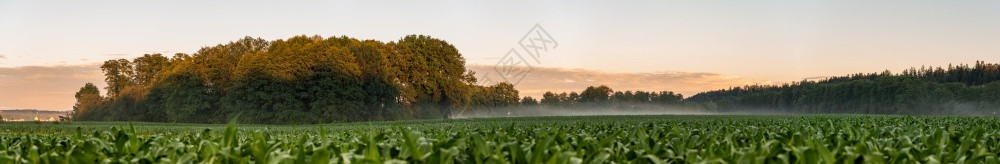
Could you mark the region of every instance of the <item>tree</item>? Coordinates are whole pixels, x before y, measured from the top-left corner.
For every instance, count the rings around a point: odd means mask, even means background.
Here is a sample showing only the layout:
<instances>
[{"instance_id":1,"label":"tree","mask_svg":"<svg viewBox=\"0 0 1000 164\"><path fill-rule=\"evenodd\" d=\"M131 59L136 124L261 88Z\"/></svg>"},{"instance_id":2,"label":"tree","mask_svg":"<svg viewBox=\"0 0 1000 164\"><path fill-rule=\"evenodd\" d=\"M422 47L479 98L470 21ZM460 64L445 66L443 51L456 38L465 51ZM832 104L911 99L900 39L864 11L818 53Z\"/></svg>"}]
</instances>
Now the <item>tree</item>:
<instances>
[{"instance_id":1,"label":"tree","mask_svg":"<svg viewBox=\"0 0 1000 164\"><path fill-rule=\"evenodd\" d=\"M579 102L584 103L607 104L613 91L612 89L605 85L601 85L596 87L592 86L588 87L582 92L580 94L580 98Z\"/></svg>"},{"instance_id":2,"label":"tree","mask_svg":"<svg viewBox=\"0 0 1000 164\"><path fill-rule=\"evenodd\" d=\"M177 53L172 57L170 58L169 63L174 64L179 63L179 62L191 59L191 56L187 54L183 53Z\"/></svg>"},{"instance_id":3,"label":"tree","mask_svg":"<svg viewBox=\"0 0 1000 164\"><path fill-rule=\"evenodd\" d=\"M116 60L111 60L105 61L101 68L105 75L105 80L108 85L106 88L108 91L108 98L116 98L121 91L126 87L134 85L134 74L132 66L129 60L123 59L118 59Z\"/></svg>"},{"instance_id":4,"label":"tree","mask_svg":"<svg viewBox=\"0 0 1000 164\"><path fill-rule=\"evenodd\" d=\"M404 99L420 107L418 108L411 108L411 112L425 118L436 117L449 117L453 109L463 105L468 99L468 88L465 82L466 77L465 60L453 45L441 40L422 35L409 35L394 43L389 43L401 54L402 58L397 59L403 72L413 72L409 74L404 74L399 78L403 84Z\"/></svg>"},{"instance_id":5,"label":"tree","mask_svg":"<svg viewBox=\"0 0 1000 164\"><path fill-rule=\"evenodd\" d=\"M539 101L529 96L528 96L521 98L520 104L524 106L535 106L539 105Z\"/></svg>"},{"instance_id":6,"label":"tree","mask_svg":"<svg viewBox=\"0 0 1000 164\"><path fill-rule=\"evenodd\" d=\"M354 55L348 50L320 37L297 36L286 40L273 41L267 52L245 55L236 69L235 83L224 98L225 107L233 111L242 113L247 122L279 123L308 123L331 122L364 121L374 116L364 108L366 96L361 78L361 71Z\"/></svg>"},{"instance_id":7,"label":"tree","mask_svg":"<svg viewBox=\"0 0 1000 164\"><path fill-rule=\"evenodd\" d=\"M228 118L227 114L211 110L217 106L215 104L220 98L208 92L210 90L204 85L205 83L201 77L191 72L181 72L183 73L174 74L167 76L162 84L153 89L150 94L150 101L159 103L154 106L158 107L162 106L161 110L166 114L167 118L165 121L174 122L203 123L220 123L226 120L221 118Z\"/></svg>"},{"instance_id":8,"label":"tree","mask_svg":"<svg viewBox=\"0 0 1000 164\"><path fill-rule=\"evenodd\" d=\"M400 117L401 113L398 110L401 104L397 98L402 96L400 90L402 86L394 81L403 73L399 68L399 63L392 62L392 59L400 58L399 54L392 47L377 41L371 40L362 41L344 36L326 39L334 46L342 46L348 49L355 59L361 71L360 79L364 95L361 101L364 103L365 109L359 112L359 118L363 118L367 121L372 120L385 120Z\"/></svg>"},{"instance_id":9,"label":"tree","mask_svg":"<svg viewBox=\"0 0 1000 164\"><path fill-rule=\"evenodd\" d=\"M519 97L518 99L519 92L515 89L513 84L508 83L504 82L501 82L487 88L491 91L489 96L493 99L497 107L507 107L517 105L519 104Z\"/></svg>"},{"instance_id":10,"label":"tree","mask_svg":"<svg viewBox=\"0 0 1000 164\"><path fill-rule=\"evenodd\" d=\"M206 82L205 84L214 92L224 94L224 90L234 84L233 79L235 77L234 73L237 72L236 68L244 56L248 54L256 54L261 53L268 49L271 43L259 38L245 37L239 40L225 44L202 48L190 58L193 62L189 66ZM185 58L182 54L179 58Z\"/></svg>"},{"instance_id":11,"label":"tree","mask_svg":"<svg viewBox=\"0 0 1000 164\"><path fill-rule=\"evenodd\" d=\"M74 116L84 114L92 110L101 106L103 102L103 97L101 97L99 89L92 83L86 83L77 93L76 91L75 97L77 101L73 107L73 112Z\"/></svg>"},{"instance_id":12,"label":"tree","mask_svg":"<svg viewBox=\"0 0 1000 164\"><path fill-rule=\"evenodd\" d=\"M75 98L79 99L83 97L84 96L92 94L96 95L100 95L100 90L92 83L86 83L79 91L75 93Z\"/></svg>"},{"instance_id":13,"label":"tree","mask_svg":"<svg viewBox=\"0 0 1000 164\"><path fill-rule=\"evenodd\" d=\"M510 112L513 107L520 105L520 98L518 98L518 91L514 89L514 85L504 82L502 82L494 85L485 87L479 86L475 86L473 87L470 99L469 108L476 111L484 111L487 113L492 113L496 111L506 113ZM537 100L533 103L537 104Z\"/></svg>"},{"instance_id":14,"label":"tree","mask_svg":"<svg viewBox=\"0 0 1000 164\"><path fill-rule=\"evenodd\" d=\"M569 106L573 106L577 105L581 103L581 95L576 92L570 92L570 93L565 101L566 102L565 104Z\"/></svg>"},{"instance_id":15,"label":"tree","mask_svg":"<svg viewBox=\"0 0 1000 164\"><path fill-rule=\"evenodd\" d=\"M145 54L144 56L136 58L132 61L132 65L134 65L134 73L135 83L141 85L148 85L154 81L154 77L161 71L167 67L170 63L170 59L159 54Z\"/></svg>"},{"instance_id":16,"label":"tree","mask_svg":"<svg viewBox=\"0 0 1000 164\"><path fill-rule=\"evenodd\" d=\"M540 100L540 104L550 108L561 106L566 98L564 96L560 96L560 94L556 94L552 92L547 91L542 95L542 99ZM561 95L565 95L565 91L564 93Z\"/></svg>"}]
</instances>

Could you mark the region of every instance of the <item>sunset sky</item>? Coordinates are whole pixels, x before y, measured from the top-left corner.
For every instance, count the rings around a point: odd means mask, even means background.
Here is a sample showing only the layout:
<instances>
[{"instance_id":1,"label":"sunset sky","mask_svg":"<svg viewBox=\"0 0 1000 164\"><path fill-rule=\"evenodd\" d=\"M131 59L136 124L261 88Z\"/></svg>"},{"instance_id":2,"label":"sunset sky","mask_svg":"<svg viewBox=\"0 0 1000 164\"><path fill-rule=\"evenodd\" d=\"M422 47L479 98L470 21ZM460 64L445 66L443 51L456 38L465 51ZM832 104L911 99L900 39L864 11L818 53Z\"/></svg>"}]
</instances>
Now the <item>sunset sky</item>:
<instances>
[{"instance_id":1,"label":"sunset sky","mask_svg":"<svg viewBox=\"0 0 1000 164\"><path fill-rule=\"evenodd\" d=\"M167 1L147 2L125 1L22 1L0 0L0 109L32 108L46 110L70 110L74 100L72 94L87 81L104 86L97 63L110 59L135 57L151 53L192 53L202 47L228 42L247 36L259 37L270 40L287 38L297 35L346 36L392 42L408 34L423 34L446 40L457 47L473 70L488 70L512 48L519 48L518 41L538 23L559 45L548 51L532 66L540 68L517 85L524 95L534 96L542 90L582 90L581 86L604 84L632 90L673 90L689 96L697 92L755 83L776 84L811 78L862 72L898 71L911 66L971 63L977 60L996 62L1000 59L1000 0L945 1L868 1L862 0L800 1L778 0L744 1L697 0L687 1L326 1ZM562 81L573 85L544 82Z\"/></svg>"}]
</instances>

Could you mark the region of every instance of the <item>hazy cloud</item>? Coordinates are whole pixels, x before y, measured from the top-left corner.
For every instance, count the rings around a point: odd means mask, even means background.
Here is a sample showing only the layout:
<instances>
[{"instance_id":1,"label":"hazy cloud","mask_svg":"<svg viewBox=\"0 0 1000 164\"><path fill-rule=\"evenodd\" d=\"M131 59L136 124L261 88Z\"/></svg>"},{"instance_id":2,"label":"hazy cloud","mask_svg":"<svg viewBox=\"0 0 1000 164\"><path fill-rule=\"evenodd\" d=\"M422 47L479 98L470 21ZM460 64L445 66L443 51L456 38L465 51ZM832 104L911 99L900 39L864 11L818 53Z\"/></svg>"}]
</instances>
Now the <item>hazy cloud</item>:
<instances>
[{"instance_id":1,"label":"hazy cloud","mask_svg":"<svg viewBox=\"0 0 1000 164\"><path fill-rule=\"evenodd\" d=\"M730 87L757 84L770 84L770 82L743 78L736 76L730 76L714 73L692 72L670 72L648 73L609 73L591 70L535 67L526 78L514 87L520 91L521 96L530 96L538 98L546 91L560 92L581 91L589 86L606 85L617 91L633 90L654 91L673 91L687 96L691 96L700 92L721 89L725 89ZM468 65L467 68L477 72L477 77L482 81L484 75L494 76L497 74L490 65ZM499 81L499 77L491 77L491 79Z\"/></svg>"},{"instance_id":2,"label":"hazy cloud","mask_svg":"<svg viewBox=\"0 0 1000 164\"><path fill-rule=\"evenodd\" d=\"M162 50L156 50L154 51L144 51L144 53L149 54L170 54L174 51Z\"/></svg>"},{"instance_id":3,"label":"hazy cloud","mask_svg":"<svg viewBox=\"0 0 1000 164\"><path fill-rule=\"evenodd\" d=\"M0 59L4 59L7 57L5 55L1 54L0 55Z\"/></svg>"},{"instance_id":4,"label":"hazy cloud","mask_svg":"<svg viewBox=\"0 0 1000 164\"><path fill-rule=\"evenodd\" d=\"M124 57L129 55L127 54L103 54L106 56L119 57Z\"/></svg>"},{"instance_id":5,"label":"hazy cloud","mask_svg":"<svg viewBox=\"0 0 1000 164\"><path fill-rule=\"evenodd\" d=\"M0 67L0 109L28 109L51 110L71 110L75 100L74 95L85 83L90 82L103 89L106 85L103 81L103 76L97 64L90 64L86 65L39 66L30 66L6 68Z\"/></svg>"}]
</instances>

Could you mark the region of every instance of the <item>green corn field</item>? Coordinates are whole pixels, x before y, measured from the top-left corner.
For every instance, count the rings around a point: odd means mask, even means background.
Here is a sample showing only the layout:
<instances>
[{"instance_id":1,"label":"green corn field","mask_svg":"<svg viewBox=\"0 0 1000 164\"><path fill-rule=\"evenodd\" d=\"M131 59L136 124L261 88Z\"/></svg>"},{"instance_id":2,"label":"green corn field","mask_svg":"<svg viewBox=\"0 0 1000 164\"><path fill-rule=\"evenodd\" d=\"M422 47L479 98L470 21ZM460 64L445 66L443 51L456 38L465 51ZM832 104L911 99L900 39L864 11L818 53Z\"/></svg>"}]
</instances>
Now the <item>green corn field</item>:
<instances>
[{"instance_id":1,"label":"green corn field","mask_svg":"<svg viewBox=\"0 0 1000 164\"><path fill-rule=\"evenodd\" d=\"M407 121L314 125L247 125L231 123L227 125L97 122L43 123L0 123L0 163L1000 163L1000 120L994 117L889 116L840 115L720 116L665 116L596 116L501 118Z\"/></svg>"}]
</instances>

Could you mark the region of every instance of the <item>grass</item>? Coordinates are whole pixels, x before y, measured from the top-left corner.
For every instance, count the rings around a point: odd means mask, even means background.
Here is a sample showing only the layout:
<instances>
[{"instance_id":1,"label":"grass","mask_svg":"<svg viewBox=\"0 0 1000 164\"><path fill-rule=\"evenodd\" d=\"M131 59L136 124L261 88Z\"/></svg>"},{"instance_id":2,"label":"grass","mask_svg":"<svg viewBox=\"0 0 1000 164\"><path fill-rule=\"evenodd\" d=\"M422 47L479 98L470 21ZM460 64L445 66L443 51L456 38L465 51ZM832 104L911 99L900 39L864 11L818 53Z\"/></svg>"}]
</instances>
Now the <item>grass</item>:
<instances>
[{"instance_id":1,"label":"grass","mask_svg":"<svg viewBox=\"0 0 1000 164\"><path fill-rule=\"evenodd\" d=\"M1000 147L1000 122L996 117L940 117L837 115L722 116L595 116L496 118L445 120L419 120L318 125L225 125L103 122L41 123L0 123L0 163L92 163L96 162L119 163L166 163L189 162L227 163L388 163L392 162L425 163L706 163L928 163L942 162L1000 163L997 158Z\"/></svg>"}]
</instances>

